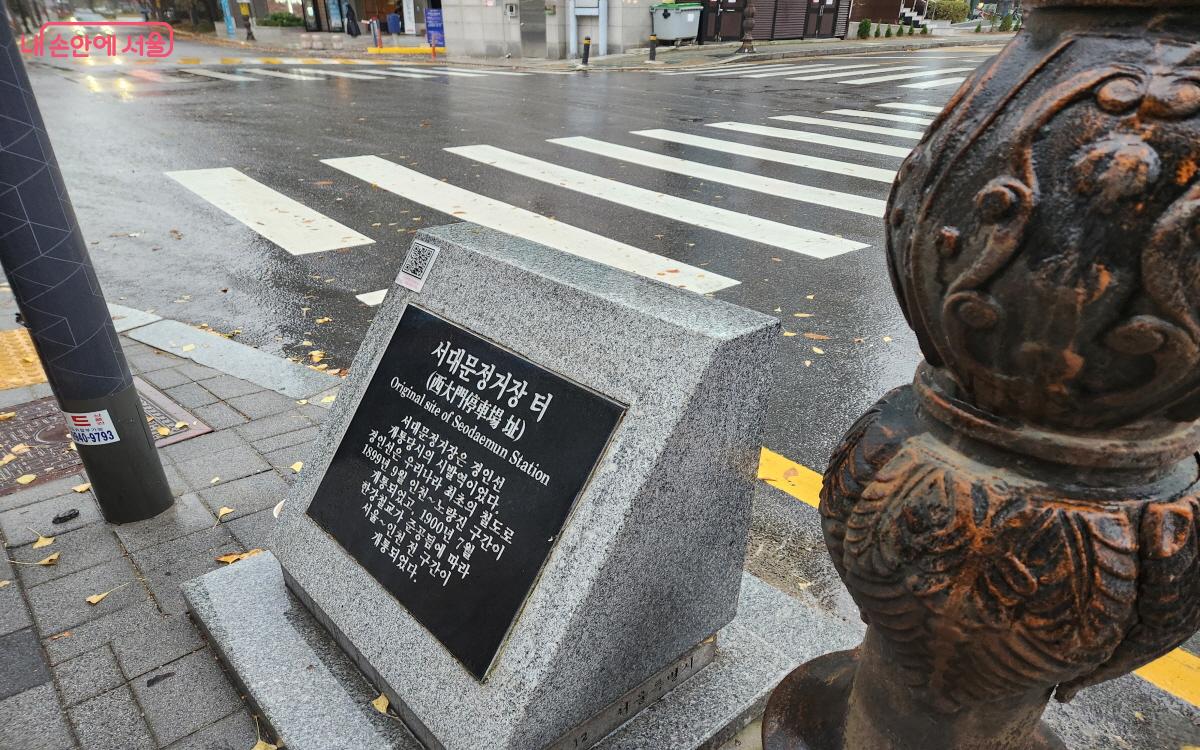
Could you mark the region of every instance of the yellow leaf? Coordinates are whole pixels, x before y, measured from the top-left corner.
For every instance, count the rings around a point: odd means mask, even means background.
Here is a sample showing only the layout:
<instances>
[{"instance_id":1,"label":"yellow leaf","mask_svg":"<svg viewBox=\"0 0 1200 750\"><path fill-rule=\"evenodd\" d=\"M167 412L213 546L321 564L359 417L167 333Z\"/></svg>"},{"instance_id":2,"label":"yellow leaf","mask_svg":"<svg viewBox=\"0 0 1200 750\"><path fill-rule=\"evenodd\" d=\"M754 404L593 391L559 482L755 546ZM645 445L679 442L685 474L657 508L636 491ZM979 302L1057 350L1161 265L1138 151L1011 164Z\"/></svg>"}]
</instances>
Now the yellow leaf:
<instances>
[{"instance_id":1,"label":"yellow leaf","mask_svg":"<svg viewBox=\"0 0 1200 750\"><path fill-rule=\"evenodd\" d=\"M804 363L803 363L805 367L811 367L813 361L809 360L804 360Z\"/></svg>"},{"instance_id":2,"label":"yellow leaf","mask_svg":"<svg viewBox=\"0 0 1200 750\"><path fill-rule=\"evenodd\" d=\"M7 579L3 579L5 580L0 580L0 588L2 588L6 587L12 583L12 581Z\"/></svg>"},{"instance_id":3,"label":"yellow leaf","mask_svg":"<svg viewBox=\"0 0 1200 750\"><path fill-rule=\"evenodd\" d=\"M814 316L808 313L794 313L793 316L797 318L810 318Z\"/></svg>"},{"instance_id":4,"label":"yellow leaf","mask_svg":"<svg viewBox=\"0 0 1200 750\"><path fill-rule=\"evenodd\" d=\"M885 336L881 339L885 342L890 342L893 340L891 336Z\"/></svg>"},{"instance_id":5,"label":"yellow leaf","mask_svg":"<svg viewBox=\"0 0 1200 750\"><path fill-rule=\"evenodd\" d=\"M806 299L811 300L815 299L815 295L813 294L809 294L811 295L806 295Z\"/></svg>"},{"instance_id":6,"label":"yellow leaf","mask_svg":"<svg viewBox=\"0 0 1200 750\"><path fill-rule=\"evenodd\" d=\"M282 511L286 502L286 499L281 501L275 505L272 511L274 517L278 519Z\"/></svg>"},{"instance_id":7,"label":"yellow leaf","mask_svg":"<svg viewBox=\"0 0 1200 750\"><path fill-rule=\"evenodd\" d=\"M333 403L336 399L336 395L329 395L321 398L321 403Z\"/></svg>"},{"instance_id":8,"label":"yellow leaf","mask_svg":"<svg viewBox=\"0 0 1200 750\"><path fill-rule=\"evenodd\" d=\"M831 337L815 333L803 333L804 337L813 340L822 341L826 340L830 340Z\"/></svg>"},{"instance_id":9,"label":"yellow leaf","mask_svg":"<svg viewBox=\"0 0 1200 750\"><path fill-rule=\"evenodd\" d=\"M304 465L302 461L298 461L294 463L289 467L296 473L300 473Z\"/></svg>"},{"instance_id":10,"label":"yellow leaf","mask_svg":"<svg viewBox=\"0 0 1200 750\"><path fill-rule=\"evenodd\" d=\"M320 350L314 350L309 352L309 355L313 363L319 363L325 356L325 352Z\"/></svg>"},{"instance_id":11,"label":"yellow leaf","mask_svg":"<svg viewBox=\"0 0 1200 750\"><path fill-rule=\"evenodd\" d=\"M220 482L220 478L218 475L217 477L213 477L210 481L210 485L214 485Z\"/></svg>"},{"instance_id":12,"label":"yellow leaf","mask_svg":"<svg viewBox=\"0 0 1200 750\"><path fill-rule=\"evenodd\" d=\"M266 742L265 740L259 739L256 743L250 750L279 750L277 745Z\"/></svg>"},{"instance_id":13,"label":"yellow leaf","mask_svg":"<svg viewBox=\"0 0 1200 750\"><path fill-rule=\"evenodd\" d=\"M91 605L97 605L108 596L110 592L102 592L104 593L95 594L86 598L87 603Z\"/></svg>"},{"instance_id":14,"label":"yellow leaf","mask_svg":"<svg viewBox=\"0 0 1200 750\"><path fill-rule=\"evenodd\" d=\"M18 484L25 485L29 484L37 478L37 474L25 474L17 478Z\"/></svg>"},{"instance_id":15,"label":"yellow leaf","mask_svg":"<svg viewBox=\"0 0 1200 750\"><path fill-rule=\"evenodd\" d=\"M812 347L812 351L817 354L823 355L826 352L822 349L816 346Z\"/></svg>"},{"instance_id":16,"label":"yellow leaf","mask_svg":"<svg viewBox=\"0 0 1200 750\"><path fill-rule=\"evenodd\" d=\"M295 402L300 405L305 405L309 403L310 402L306 399L302 399Z\"/></svg>"},{"instance_id":17,"label":"yellow leaf","mask_svg":"<svg viewBox=\"0 0 1200 750\"><path fill-rule=\"evenodd\" d=\"M38 538L32 545L33 550L49 546L53 544L56 538L57 537L51 536L47 537L38 533Z\"/></svg>"},{"instance_id":18,"label":"yellow leaf","mask_svg":"<svg viewBox=\"0 0 1200 750\"><path fill-rule=\"evenodd\" d=\"M381 693L378 697L371 702L372 706L380 713L387 714L390 704L389 700L385 694Z\"/></svg>"},{"instance_id":19,"label":"yellow leaf","mask_svg":"<svg viewBox=\"0 0 1200 750\"><path fill-rule=\"evenodd\" d=\"M188 344L183 346L181 350L184 352L188 352L193 350L196 348L195 344Z\"/></svg>"},{"instance_id":20,"label":"yellow leaf","mask_svg":"<svg viewBox=\"0 0 1200 750\"><path fill-rule=\"evenodd\" d=\"M82 493L88 491L91 487L91 482L86 482L72 487L72 490L77 493Z\"/></svg>"},{"instance_id":21,"label":"yellow leaf","mask_svg":"<svg viewBox=\"0 0 1200 750\"><path fill-rule=\"evenodd\" d=\"M30 447L23 443L19 443L11 448L10 452L16 455L22 455L30 451Z\"/></svg>"},{"instance_id":22,"label":"yellow leaf","mask_svg":"<svg viewBox=\"0 0 1200 750\"><path fill-rule=\"evenodd\" d=\"M73 440L72 442L71 440L67 449L69 451L76 451L77 453L77 447Z\"/></svg>"},{"instance_id":23,"label":"yellow leaf","mask_svg":"<svg viewBox=\"0 0 1200 750\"><path fill-rule=\"evenodd\" d=\"M328 363L322 363L311 368L318 371L325 371L328 367Z\"/></svg>"},{"instance_id":24,"label":"yellow leaf","mask_svg":"<svg viewBox=\"0 0 1200 750\"><path fill-rule=\"evenodd\" d=\"M231 553L225 555L216 557L215 560L228 565L233 563L241 559L241 553Z\"/></svg>"},{"instance_id":25,"label":"yellow leaf","mask_svg":"<svg viewBox=\"0 0 1200 750\"><path fill-rule=\"evenodd\" d=\"M38 561L35 564L48 567L51 566L56 565L61 554L60 552L56 552L43 559Z\"/></svg>"},{"instance_id":26,"label":"yellow leaf","mask_svg":"<svg viewBox=\"0 0 1200 750\"><path fill-rule=\"evenodd\" d=\"M219 521L223 519L226 515L233 513L236 509L225 506L222 506L217 513L217 520Z\"/></svg>"},{"instance_id":27,"label":"yellow leaf","mask_svg":"<svg viewBox=\"0 0 1200 750\"><path fill-rule=\"evenodd\" d=\"M16 460L16 456L11 453L6 453L0 460L0 467L4 466L13 461Z\"/></svg>"},{"instance_id":28,"label":"yellow leaf","mask_svg":"<svg viewBox=\"0 0 1200 750\"><path fill-rule=\"evenodd\" d=\"M0 414L0 422L10 420L15 417L15 412L4 412Z\"/></svg>"},{"instance_id":29,"label":"yellow leaf","mask_svg":"<svg viewBox=\"0 0 1200 750\"><path fill-rule=\"evenodd\" d=\"M308 340L305 340L301 342L301 346L312 346L314 345L312 341Z\"/></svg>"},{"instance_id":30,"label":"yellow leaf","mask_svg":"<svg viewBox=\"0 0 1200 750\"><path fill-rule=\"evenodd\" d=\"M177 421L174 426L175 429L184 429L189 426L187 422Z\"/></svg>"},{"instance_id":31,"label":"yellow leaf","mask_svg":"<svg viewBox=\"0 0 1200 750\"><path fill-rule=\"evenodd\" d=\"M333 318L327 317L316 318L315 323L320 324L331 322Z\"/></svg>"},{"instance_id":32,"label":"yellow leaf","mask_svg":"<svg viewBox=\"0 0 1200 750\"><path fill-rule=\"evenodd\" d=\"M71 631L64 631L64 632L51 636L48 640L52 641L71 637L74 633Z\"/></svg>"},{"instance_id":33,"label":"yellow leaf","mask_svg":"<svg viewBox=\"0 0 1200 750\"><path fill-rule=\"evenodd\" d=\"M785 337L793 337L797 335L795 332L787 331L786 330L781 334Z\"/></svg>"},{"instance_id":34,"label":"yellow leaf","mask_svg":"<svg viewBox=\"0 0 1200 750\"><path fill-rule=\"evenodd\" d=\"M159 426L156 430L157 434L164 437L170 435L172 431L168 428Z\"/></svg>"}]
</instances>

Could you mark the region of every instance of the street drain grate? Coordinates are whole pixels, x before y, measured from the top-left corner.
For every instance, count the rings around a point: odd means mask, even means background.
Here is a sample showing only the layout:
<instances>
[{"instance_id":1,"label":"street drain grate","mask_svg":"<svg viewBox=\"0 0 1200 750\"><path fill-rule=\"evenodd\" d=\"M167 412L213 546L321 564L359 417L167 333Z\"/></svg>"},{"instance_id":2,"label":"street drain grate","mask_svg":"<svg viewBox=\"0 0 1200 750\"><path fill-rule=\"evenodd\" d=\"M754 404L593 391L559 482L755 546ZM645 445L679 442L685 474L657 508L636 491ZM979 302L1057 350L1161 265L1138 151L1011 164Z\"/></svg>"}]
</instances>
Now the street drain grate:
<instances>
[{"instance_id":1,"label":"street drain grate","mask_svg":"<svg viewBox=\"0 0 1200 750\"><path fill-rule=\"evenodd\" d=\"M77 473L83 469L77 452L73 450L65 421L55 399L49 397L6 408L15 413L13 418L0 423L0 456L14 455L14 459L0 467L0 497L18 490ZM135 376L134 381L158 448L211 432L211 428L173 402L165 395ZM18 483L17 478L34 474L35 480L23 485ZM23 444L29 449L17 454L12 454L12 448Z\"/></svg>"}]
</instances>

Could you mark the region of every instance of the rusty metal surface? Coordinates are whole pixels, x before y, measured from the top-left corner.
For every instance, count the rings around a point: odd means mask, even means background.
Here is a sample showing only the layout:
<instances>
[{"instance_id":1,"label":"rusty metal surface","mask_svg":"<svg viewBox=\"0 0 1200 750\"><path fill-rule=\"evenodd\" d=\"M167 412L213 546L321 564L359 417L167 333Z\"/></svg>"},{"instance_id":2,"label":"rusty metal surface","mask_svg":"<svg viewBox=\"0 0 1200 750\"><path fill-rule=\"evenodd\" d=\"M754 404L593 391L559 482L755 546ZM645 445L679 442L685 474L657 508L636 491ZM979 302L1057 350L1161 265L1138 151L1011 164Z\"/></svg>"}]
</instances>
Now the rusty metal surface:
<instances>
[{"instance_id":1,"label":"rusty metal surface","mask_svg":"<svg viewBox=\"0 0 1200 750\"><path fill-rule=\"evenodd\" d=\"M764 719L764 745L772 750L879 748L935 750L1021 750L1062 747L1039 719L1050 696L1066 702L1082 688L1126 674L1178 646L1200 626L1200 269L1200 0L1159 4L1094 0L1083 7L1042 0L1023 33L964 84L901 169L887 215L889 267L898 298L926 358L913 383L884 396L846 435L826 470L820 510L829 553L869 627L857 655L831 655L803 665L776 690Z\"/></svg>"},{"instance_id":2,"label":"rusty metal surface","mask_svg":"<svg viewBox=\"0 0 1200 750\"><path fill-rule=\"evenodd\" d=\"M50 397L9 407L14 417L0 423L0 461L10 455L14 457L0 467L0 497L25 488L81 472L84 468L78 454L74 449L62 415L55 398ZM211 432L211 428L184 410L155 388L135 376L134 380L158 448ZM18 483L17 478L32 474L36 479L25 484ZM11 453L16 446L26 446L18 453ZM167 435L160 435L159 428L167 430Z\"/></svg>"}]
</instances>

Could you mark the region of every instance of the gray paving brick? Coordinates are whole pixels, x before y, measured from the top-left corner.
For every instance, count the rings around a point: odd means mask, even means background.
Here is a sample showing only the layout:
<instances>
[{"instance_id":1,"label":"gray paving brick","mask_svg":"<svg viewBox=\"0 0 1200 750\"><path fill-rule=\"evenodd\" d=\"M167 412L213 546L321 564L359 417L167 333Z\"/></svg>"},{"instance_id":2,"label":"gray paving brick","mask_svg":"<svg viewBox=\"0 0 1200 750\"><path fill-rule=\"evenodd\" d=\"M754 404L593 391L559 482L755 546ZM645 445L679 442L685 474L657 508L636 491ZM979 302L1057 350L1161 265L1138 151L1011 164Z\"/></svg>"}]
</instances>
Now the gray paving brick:
<instances>
[{"instance_id":1,"label":"gray paving brick","mask_svg":"<svg viewBox=\"0 0 1200 750\"><path fill-rule=\"evenodd\" d=\"M126 356L131 368L140 375L176 366L182 363L181 359L168 354L157 351L153 351L149 353L137 353Z\"/></svg>"},{"instance_id":2,"label":"gray paving brick","mask_svg":"<svg viewBox=\"0 0 1200 750\"><path fill-rule=\"evenodd\" d=\"M96 523L70 532L56 535L52 546L35 549L30 544L11 551L13 559L25 563L34 563L55 552L62 553L57 564L52 566L28 565L17 566L16 570L22 582L28 589L122 556L123 550L116 537L106 523Z\"/></svg>"},{"instance_id":3,"label":"gray paving brick","mask_svg":"<svg viewBox=\"0 0 1200 750\"><path fill-rule=\"evenodd\" d=\"M11 389L0 390L0 408L7 408L37 400L53 395L48 385L43 383Z\"/></svg>"},{"instance_id":4,"label":"gray paving brick","mask_svg":"<svg viewBox=\"0 0 1200 750\"><path fill-rule=\"evenodd\" d=\"M298 461L305 462L309 454L310 444L303 444L280 449L263 455L265 459L274 467L290 482L294 479L293 473L289 467Z\"/></svg>"},{"instance_id":5,"label":"gray paving brick","mask_svg":"<svg viewBox=\"0 0 1200 750\"><path fill-rule=\"evenodd\" d=\"M111 649L107 644L67 661L54 668L54 672L62 696L69 707L108 691L124 683L125 679L121 672Z\"/></svg>"},{"instance_id":6,"label":"gray paving brick","mask_svg":"<svg viewBox=\"0 0 1200 750\"><path fill-rule=\"evenodd\" d=\"M162 618L152 599L147 598L144 602L74 627L69 631L43 639L43 645L52 666L56 666L62 662L111 642L116 637L138 627L141 623Z\"/></svg>"},{"instance_id":7,"label":"gray paving brick","mask_svg":"<svg viewBox=\"0 0 1200 750\"><path fill-rule=\"evenodd\" d=\"M228 399L262 391L262 386L228 375L220 375L204 381L204 387L222 400Z\"/></svg>"},{"instance_id":8,"label":"gray paving brick","mask_svg":"<svg viewBox=\"0 0 1200 750\"><path fill-rule=\"evenodd\" d=\"M249 441L257 441L312 426L312 422L306 417L294 410L254 420L235 429Z\"/></svg>"},{"instance_id":9,"label":"gray paving brick","mask_svg":"<svg viewBox=\"0 0 1200 750\"><path fill-rule=\"evenodd\" d=\"M180 371L176 368L169 368L147 373L142 377L150 384L161 390L172 388L188 383L192 382L192 379Z\"/></svg>"},{"instance_id":10,"label":"gray paving brick","mask_svg":"<svg viewBox=\"0 0 1200 750\"><path fill-rule=\"evenodd\" d=\"M226 429L217 431L186 440L166 447L160 450L160 454L167 456L176 464L185 463L191 460L233 449L250 450L250 442L233 429Z\"/></svg>"},{"instance_id":11,"label":"gray paving brick","mask_svg":"<svg viewBox=\"0 0 1200 750\"><path fill-rule=\"evenodd\" d=\"M322 424L329 416L329 409L315 404L310 403L298 406L298 411L318 425Z\"/></svg>"},{"instance_id":12,"label":"gray paving brick","mask_svg":"<svg viewBox=\"0 0 1200 750\"><path fill-rule=\"evenodd\" d=\"M173 496L177 498L188 492L191 488L174 465L167 461L163 461L163 466L170 490Z\"/></svg>"},{"instance_id":13,"label":"gray paving brick","mask_svg":"<svg viewBox=\"0 0 1200 750\"><path fill-rule=\"evenodd\" d=\"M214 558L228 553L242 551L239 544L231 541L214 548L190 551L161 567L144 571L144 578L161 610L168 615L182 614L187 612L188 608L181 591L180 586L187 581L224 566Z\"/></svg>"},{"instance_id":14,"label":"gray paving brick","mask_svg":"<svg viewBox=\"0 0 1200 750\"><path fill-rule=\"evenodd\" d=\"M204 381L221 376L223 373L218 370L193 362L186 362L178 367L179 370L190 377L194 381Z\"/></svg>"},{"instance_id":15,"label":"gray paving brick","mask_svg":"<svg viewBox=\"0 0 1200 750\"><path fill-rule=\"evenodd\" d=\"M272 509L270 508L230 521L225 525L234 537L246 550L258 548L265 549L269 548L269 536L278 520L273 516Z\"/></svg>"},{"instance_id":16,"label":"gray paving brick","mask_svg":"<svg viewBox=\"0 0 1200 750\"><path fill-rule=\"evenodd\" d=\"M230 405L253 420L259 419L283 412L296 406L294 399L269 391L237 397L226 400Z\"/></svg>"},{"instance_id":17,"label":"gray paving brick","mask_svg":"<svg viewBox=\"0 0 1200 750\"><path fill-rule=\"evenodd\" d=\"M320 428L316 425L285 433L253 442L252 446L261 453L269 453L284 448L300 445L307 445L317 438Z\"/></svg>"},{"instance_id":18,"label":"gray paving brick","mask_svg":"<svg viewBox=\"0 0 1200 750\"><path fill-rule=\"evenodd\" d=\"M189 493L177 499L170 509L150 519L114 527L115 532L128 551L134 552L185 536L195 531L215 525L216 518L207 511L197 495Z\"/></svg>"},{"instance_id":19,"label":"gray paving brick","mask_svg":"<svg viewBox=\"0 0 1200 750\"><path fill-rule=\"evenodd\" d=\"M0 581L10 581L0 588L0 636L26 628L32 627L33 623L17 582L13 567L4 553L0 550Z\"/></svg>"},{"instance_id":20,"label":"gray paving brick","mask_svg":"<svg viewBox=\"0 0 1200 750\"><path fill-rule=\"evenodd\" d=\"M71 488L87 481L83 474L81 473L30 487L0 498L0 512L29 505L47 499L66 495L72 492Z\"/></svg>"},{"instance_id":21,"label":"gray paving brick","mask_svg":"<svg viewBox=\"0 0 1200 750\"><path fill-rule=\"evenodd\" d=\"M49 682L51 677L38 637L31 629L27 628L0 637L0 700L6 699L17 694Z\"/></svg>"},{"instance_id":22,"label":"gray paving brick","mask_svg":"<svg viewBox=\"0 0 1200 750\"><path fill-rule=\"evenodd\" d=\"M10 548L35 542L38 533L49 535L64 534L68 532L102 520L100 512L90 492L80 493L71 493L0 513L0 530ZM75 519L57 525L52 522L55 516L70 509L77 509L81 512Z\"/></svg>"},{"instance_id":23,"label":"gray paving brick","mask_svg":"<svg viewBox=\"0 0 1200 750\"><path fill-rule=\"evenodd\" d=\"M214 515L222 506L233 508L234 512L223 519L227 523L235 519L273 506L283 499L289 487L275 472L264 472L222 484L197 492L201 499Z\"/></svg>"},{"instance_id":24,"label":"gray paving brick","mask_svg":"<svg viewBox=\"0 0 1200 750\"><path fill-rule=\"evenodd\" d=\"M248 421L246 417L225 403L219 402L207 406L199 407L191 411L206 424L217 430L223 429L243 424Z\"/></svg>"},{"instance_id":25,"label":"gray paving brick","mask_svg":"<svg viewBox=\"0 0 1200 750\"><path fill-rule=\"evenodd\" d=\"M130 683L138 699L144 709L151 726L160 741L166 744L177 741L243 707L238 695L207 648L160 667Z\"/></svg>"},{"instance_id":26,"label":"gray paving brick","mask_svg":"<svg viewBox=\"0 0 1200 750\"><path fill-rule=\"evenodd\" d=\"M39 634L46 636L55 634L146 600L149 595L138 578L131 564L124 558L118 558L30 589L27 593ZM96 605L87 604L86 597L109 591L113 592Z\"/></svg>"},{"instance_id":27,"label":"gray paving brick","mask_svg":"<svg viewBox=\"0 0 1200 750\"><path fill-rule=\"evenodd\" d=\"M219 399L198 384L189 382L185 384L164 390L166 394L175 402L187 409L192 409L217 402Z\"/></svg>"},{"instance_id":28,"label":"gray paving brick","mask_svg":"<svg viewBox=\"0 0 1200 750\"><path fill-rule=\"evenodd\" d=\"M0 748L7 750L68 750L76 747L54 688L51 684L46 684L20 693L0 702Z\"/></svg>"},{"instance_id":29,"label":"gray paving brick","mask_svg":"<svg viewBox=\"0 0 1200 750\"><path fill-rule=\"evenodd\" d=\"M228 548L231 552L237 544L226 527L227 521L233 514L225 516L226 522L209 526L182 537L134 552L130 556L134 563L140 570L145 571L166 566L176 561L190 556L199 551L217 548Z\"/></svg>"},{"instance_id":30,"label":"gray paving brick","mask_svg":"<svg viewBox=\"0 0 1200 750\"><path fill-rule=\"evenodd\" d=\"M196 627L186 615L163 617L156 615L132 624L128 630L117 635L110 644L121 670L127 679L132 680L145 673L200 649L204 647L204 641Z\"/></svg>"},{"instance_id":31,"label":"gray paving brick","mask_svg":"<svg viewBox=\"0 0 1200 750\"><path fill-rule=\"evenodd\" d=\"M244 750L255 745L259 737L257 733L254 718L248 710L242 709L169 746L166 750Z\"/></svg>"},{"instance_id":32,"label":"gray paving brick","mask_svg":"<svg viewBox=\"0 0 1200 750\"><path fill-rule=\"evenodd\" d=\"M256 453L249 449L234 449L178 463L177 465L184 480L193 486L200 487L212 485L212 479L218 478L220 482L231 481L270 469L271 465Z\"/></svg>"},{"instance_id":33,"label":"gray paving brick","mask_svg":"<svg viewBox=\"0 0 1200 750\"><path fill-rule=\"evenodd\" d=\"M154 750L158 747L143 716L128 687L123 685L68 709L70 719L75 728L83 750Z\"/></svg>"}]
</instances>

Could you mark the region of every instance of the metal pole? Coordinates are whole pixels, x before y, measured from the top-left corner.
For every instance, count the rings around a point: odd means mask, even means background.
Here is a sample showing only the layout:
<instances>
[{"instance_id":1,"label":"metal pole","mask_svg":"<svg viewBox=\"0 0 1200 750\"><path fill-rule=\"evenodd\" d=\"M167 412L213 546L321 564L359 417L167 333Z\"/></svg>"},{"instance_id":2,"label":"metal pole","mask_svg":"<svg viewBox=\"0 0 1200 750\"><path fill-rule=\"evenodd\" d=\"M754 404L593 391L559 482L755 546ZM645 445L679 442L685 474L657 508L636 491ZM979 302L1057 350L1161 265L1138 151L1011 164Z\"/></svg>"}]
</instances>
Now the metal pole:
<instances>
[{"instance_id":1,"label":"metal pole","mask_svg":"<svg viewBox=\"0 0 1200 750\"><path fill-rule=\"evenodd\" d=\"M591 42L590 36L585 36L583 42L582 65L586 66L588 64Z\"/></svg>"},{"instance_id":2,"label":"metal pole","mask_svg":"<svg viewBox=\"0 0 1200 750\"><path fill-rule=\"evenodd\" d=\"M653 62L656 61L657 41L657 36L651 33L649 43L649 61Z\"/></svg>"},{"instance_id":3,"label":"metal pole","mask_svg":"<svg viewBox=\"0 0 1200 750\"><path fill-rule=\"evenodd\" d=\"M0 131L0 260L54 393L76 440L76 445L105 518L116 524L147 519L171 507L172 498L142 407L91 262L16 43L8 24L0 24L0 121L6 124Z\"/></svg>"}]
</instances>

